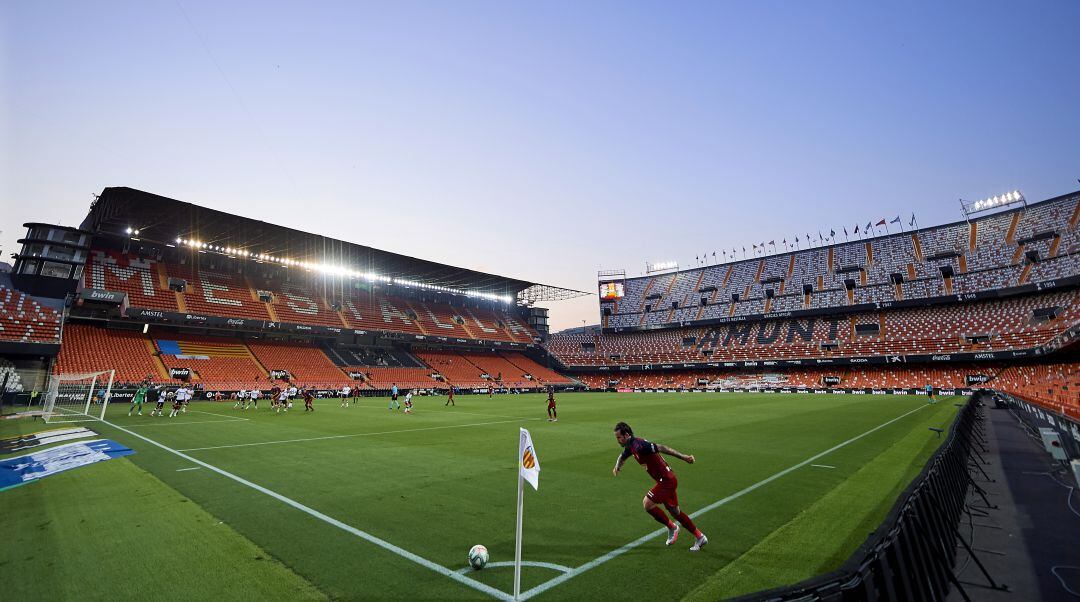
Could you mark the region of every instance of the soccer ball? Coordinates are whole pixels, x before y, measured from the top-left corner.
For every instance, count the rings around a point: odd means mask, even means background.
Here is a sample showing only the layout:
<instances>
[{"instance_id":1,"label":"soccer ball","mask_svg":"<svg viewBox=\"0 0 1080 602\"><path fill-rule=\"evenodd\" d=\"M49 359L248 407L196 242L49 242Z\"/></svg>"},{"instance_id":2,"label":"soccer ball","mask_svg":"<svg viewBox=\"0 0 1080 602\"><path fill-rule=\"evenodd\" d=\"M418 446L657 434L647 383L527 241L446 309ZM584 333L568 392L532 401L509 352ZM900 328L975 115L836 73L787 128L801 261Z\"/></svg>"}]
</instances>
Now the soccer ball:
<instances>
[{"instance_id":1,"label":"soccer ball","mask_svg":"<svg viewBox=\"0 0 1080 602\"><path fill-rule=\"evenodd\" d=\"M468 553L468 560L471 567L476 570L479 570L485 567L489 559L488 549L483 545L478 545L473 546Z\"/></svg>"}]
</instances>

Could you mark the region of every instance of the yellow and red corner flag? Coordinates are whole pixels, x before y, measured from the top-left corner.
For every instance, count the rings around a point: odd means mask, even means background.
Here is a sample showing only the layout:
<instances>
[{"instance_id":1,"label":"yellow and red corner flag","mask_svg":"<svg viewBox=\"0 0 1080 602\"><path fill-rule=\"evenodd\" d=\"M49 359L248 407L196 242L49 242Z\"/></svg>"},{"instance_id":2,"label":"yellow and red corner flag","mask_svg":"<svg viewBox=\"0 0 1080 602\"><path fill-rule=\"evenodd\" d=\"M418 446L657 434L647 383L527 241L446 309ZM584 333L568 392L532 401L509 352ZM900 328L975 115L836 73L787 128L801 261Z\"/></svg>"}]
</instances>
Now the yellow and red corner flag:
<instances>
[{"instance_id":1,"label":"yellow and red corner flag","mask_svg":"<svg viewBox=\"0 0 1080 602\"><path fill-rule=\"evenodd\" d=\"M519 462L519 472L521 477L528 482L537 491L540 468L539 462L529 431L520 427Z\"/></svg>"}]
</instances>

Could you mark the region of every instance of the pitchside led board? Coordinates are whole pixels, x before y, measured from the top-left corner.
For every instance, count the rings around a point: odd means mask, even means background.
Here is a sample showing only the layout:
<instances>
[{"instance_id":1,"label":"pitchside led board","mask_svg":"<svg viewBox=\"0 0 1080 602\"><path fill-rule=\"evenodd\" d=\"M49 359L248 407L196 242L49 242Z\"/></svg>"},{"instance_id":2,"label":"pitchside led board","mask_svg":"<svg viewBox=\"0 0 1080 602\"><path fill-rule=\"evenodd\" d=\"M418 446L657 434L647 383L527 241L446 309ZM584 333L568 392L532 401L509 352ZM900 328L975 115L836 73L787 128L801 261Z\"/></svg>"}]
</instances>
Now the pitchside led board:
<instances>
[{"instance_id":1,"label":"pitchside led board","mask_svg":"<svg viewBox=\"0 0 1080 602\"><path fill-rule=\"evenodd\" d=\"M607 282L605 283L600 283L600 296L601 300L616 300L622 298L624 295L624 285L620 282Z\"/></svg>"}]
</instances>

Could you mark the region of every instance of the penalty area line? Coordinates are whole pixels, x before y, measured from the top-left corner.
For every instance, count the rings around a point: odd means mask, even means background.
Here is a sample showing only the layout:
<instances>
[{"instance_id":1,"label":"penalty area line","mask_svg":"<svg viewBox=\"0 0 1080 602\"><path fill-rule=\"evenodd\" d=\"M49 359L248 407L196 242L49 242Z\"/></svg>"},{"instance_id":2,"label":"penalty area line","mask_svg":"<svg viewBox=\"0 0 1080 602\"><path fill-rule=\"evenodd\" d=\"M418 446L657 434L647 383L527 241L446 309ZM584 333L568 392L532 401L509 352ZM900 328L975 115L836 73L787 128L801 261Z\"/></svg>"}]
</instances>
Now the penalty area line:
<instances>
[{"instance_id":1,"label":"penalty area line","mask_svg":"<svg viewBox=\"0 0 1080 602\"><path fill-rule=\"evenodd\" d=\"M144 424L136 424L128 425L129 428L141 428L148 427L169 426L218 423L219 424L232 423L247 419L240 419L238 420L199 420L193 421L181 420L166 422L156 422Z\"/></svg>"},{"instance_id":2,"label":"penalty area line","mask_svg":"<svg viewBox=\"0 0 1080 602\"><path fill-rule=\"evenodd\" d=\"M500 600L513 600L511 595L454 571L366 532L347 524L292 499L208 463L199 460L126 428L116 425L105 420L101 422L198 465L280 501L302 512L367 541L384 549L462 584Z\"/></svg>"},{"instance_id":3,"label":"penalty area line","mask_svg":"<svg viewBox=\"0 0 1080 602\"><path fill-rule=\"evenodd\" d=\"M827 455L929 406L927 405L922 405L916 408L832 447L809 458L696 511L689 515L695 518L728 503ZM652 539L667 532L667 528L660 528L616 549L522 593L517 600L524 601L632 550Z\"/></svg>"},{"instance_id":4,"label":"penalty area line","mask_svg":"<svg viewBox=\"0 0 1080 602\"><path fill-rule=\"evenodd\" d=\"M198 413L216 416L227 418L233 420L245 421L249 421L251 418L246 418L224 414L192 409L191 412L194 413Z\"/></svg>"}]
</instances>

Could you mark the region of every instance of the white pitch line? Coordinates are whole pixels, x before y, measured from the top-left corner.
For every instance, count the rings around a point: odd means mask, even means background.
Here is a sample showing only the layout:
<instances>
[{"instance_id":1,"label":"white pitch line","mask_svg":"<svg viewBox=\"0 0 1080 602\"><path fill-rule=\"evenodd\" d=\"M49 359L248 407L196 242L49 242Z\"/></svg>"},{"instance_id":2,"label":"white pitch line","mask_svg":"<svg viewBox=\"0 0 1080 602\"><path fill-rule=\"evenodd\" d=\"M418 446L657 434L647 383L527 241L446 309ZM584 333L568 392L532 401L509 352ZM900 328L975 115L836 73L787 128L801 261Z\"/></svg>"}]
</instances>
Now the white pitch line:
<instances>
[{"instance_id":1,"label":"white pitch line","mask_svg":"<svg viewBox=\"0 0 1080 602\"><path fill-rule=\"evenodd\" d=\"M102 422L191 462L258 491L282 502L298 510L387 550L453 580L498 599L508 601L513 600L511 595L461 574L388 542L364 531L358 529L285 496L212 465L194 458L149 438L104 420Z\"/></svg>"},{"instance_id":2,"label":"white pitch line","mask_svg":"<svg viewBox=\"0 0 1080 602\"><path fill-rule=\"evenodd\" d=\"M177 469L176 472L186 471L197 470L201 468L202 467L192 467L188 468Z\"/></svg>"},{"instance_id":3,"label":"white pitch line","mask_svg":"<svg viewBox=\"0 0 1080 602\"><path fill-rule=\"evenodd\" d=\"M830 448L722 499L700 509L689 516L695 518L753 491L818 459L906 417L911 414L928 407L926 404L916 408L867 431ZM668 533L666 528L660 528L618 548L520 594L518 600L526 600L636 548L659 535Z\"/></svg>"},{"instance_id":4,"label":"white pitch line","mask_svg":"<svg viewBox=\"0 0 1080 602\"><path fill-rule=\"evenodd\" d=\"M189 410L193 413L198 413L211 415L228 418L235 420L247 421L251 420L249 418L245 418L229 415L209 412L197 410Z\"/></svg>"},{"instance_id":5,"label":"white pitch line","mask_svg":"<svg viewBox=\"0 0 1080 602\"><path fill-rule=\"evenodd\" d=\"M459 411L452 409L447 409L446 411L455 413L456 414L463 414L480 416L497 417L510 418L523 419L527 417L519 416L492 414L471 412L463 411Z\"/></svg>"},{"instance_id":6,"label":"white pitch line","mask_svg":"<svg viewBox=\"0 0 1080 602\"><path fill-rule=\"evenodd\" d=\"M452 409L446 409L447 412L452 412L456 414L462 414L491 417L514 418L522 419L526 417L519 416L495 414L470 412L464 411L459 411ZM349 408L344 408L339 404L335 409L347 409L354 407L369 409L381 409L381 405L369 405L353 404L349 406ZM424 411L430 409L425 404Z\"/></svg>"},{"instance_id":7,"label":"white pitch line","mask_svg":"<svg viewBox=\"0 0 1080 602\"><path fill-rule=\"evenodd\" d=\"M809 466L814 467L829 469L835 469L836 467L834 466L818 464L812 464Z\"/></svg>"},{"instance_id":8,"label":"white pitch line","mask_svg":"<svg viewBox=\"0 0 1080 602\"><path fill-rule=\"evenodd\" d=\"M137 428L159 426L165 426L188 425L197 424L218 423L222 424L235 422L238 420L206 420L194 421L178 420L180 421L158 422L143 424L127 425L131 428Z\"/></svg>"},{"instance_id":9,"label":"white pitch line","mask_svg":"<svg viewBox=\"0 0 1080 602\"><path fill-rule=\"evenodd\" d=\"M522 561L520 565L529 567L546 568L552 570L564 572L572 570L571 568L566 566L552 563L537 561ZM488 569L498 568L513 567L515 563L512 561L503 561L499 562L489 563L484 567ZM465 567L457 570L458 574L466 574L474 570L470 567Z\"/></svg>"},{"instance_id":10,"label":"white pitch line","mask_svg":"<svg viewBox=\"0 0 1080 602\"><path fill-rule=\"evenodd\" d=\"M189 452L265 445L304 442L345 438L424 431L460 428L509 423L515 422L540 420L540 418L530 418L528 419L521 419L464 424L417 428L386 431L349 434L285 440L281 440L216 446L181 449L182 452Z\"/></svg>"}]
</instances>

